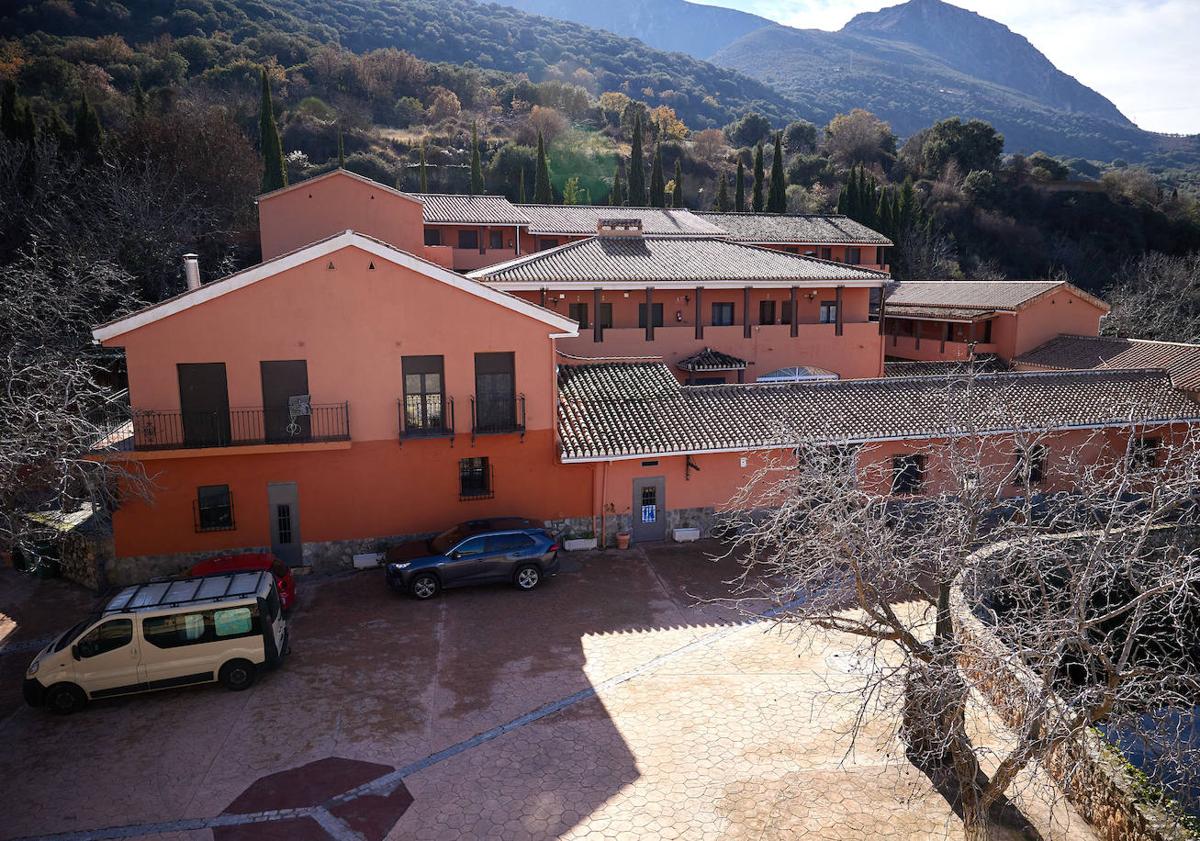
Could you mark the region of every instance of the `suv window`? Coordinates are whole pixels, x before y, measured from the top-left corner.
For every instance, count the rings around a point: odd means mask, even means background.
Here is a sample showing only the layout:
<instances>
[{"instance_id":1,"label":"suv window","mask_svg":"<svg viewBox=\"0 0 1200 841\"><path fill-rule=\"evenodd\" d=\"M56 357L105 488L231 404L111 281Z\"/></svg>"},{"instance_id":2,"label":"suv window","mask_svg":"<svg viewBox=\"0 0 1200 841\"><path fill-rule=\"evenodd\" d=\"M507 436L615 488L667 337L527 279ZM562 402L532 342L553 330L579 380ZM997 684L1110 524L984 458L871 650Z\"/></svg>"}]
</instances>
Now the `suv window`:
<instances>
[{"instance_id":1,"label":"suv window","mask_svg":"<svg viewBox=\"0 0 1200 841\"><path fill-rule=\"evenodd\" d=\"M82 658L88 658L100 655L123 647L132 641L132 619L116 619L104 623L94 628L79 641L79 653Z\"/></svg>"},{"instance_id":2,"label":"suv window","mask_svg":"<svg viewBox=\"0 0 1200 841\"><path fill-rule=\"evenodd\" d=\"M530 550L535 542L533 538L524 534L510 534L489 535L486 539L488 553L507 553Z\"/></svg>"},{"instance_id":3,"label":"suv window","mask_svg":"<svg viewBox=\"0 0 1200 841\"><path fill-rule=\"evenodd\" d=\"M481 537L476 537L468 540L459 545L455 550L456 554L463 556L469 556L482 554L485 550L485 538Z\"/></svg>"}]
</instances>

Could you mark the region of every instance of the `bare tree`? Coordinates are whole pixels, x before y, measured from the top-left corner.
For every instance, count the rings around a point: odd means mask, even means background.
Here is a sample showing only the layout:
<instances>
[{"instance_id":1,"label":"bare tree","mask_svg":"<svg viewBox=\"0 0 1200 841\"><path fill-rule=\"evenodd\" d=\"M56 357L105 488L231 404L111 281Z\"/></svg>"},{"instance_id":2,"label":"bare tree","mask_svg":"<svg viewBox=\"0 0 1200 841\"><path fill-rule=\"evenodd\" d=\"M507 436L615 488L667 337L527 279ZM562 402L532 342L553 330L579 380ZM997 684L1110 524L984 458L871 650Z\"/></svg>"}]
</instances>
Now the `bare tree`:
<instances>
[{"instance_id":1,"label":"bare tree","mask_svg":"<svg viewBox=\"0 0 1200 841\"><path fill-rule=\"evenodd\" d=\"M1169 255L1158 252L1151 252L1127 264L1121 273L1122 279L1107 292L1113 309L1103 324L1104 333L1111 335L1128 335L1168 341L1191 342L1200 341L1200 252L1183 255Z\"/></svg>"},{"instance_id":2,"label":"bare tree","mask_svg":"<svg viewBox=\"0 0 1200 841\"><path fill-rule=\"evenodd\" d=\"M1132 721L1162 707L1190 708L1200 694L1200 650L1195 634L1200 608L1200 557L1187 545L1161 546L1154 527L1190 515L1200 477L1200 447L1192 433L1162 426L1168 412L1153 404L1111 405L1107 416L1129 420L1121 430L1046 432L1042 419L1021 414L1010 394L1020 375L967 375L948 379L938 398L947 436L937 441L858 445L796 433L794 455L777 458L758 472L731 505L739 514L733 552L745 563L742 596L767 597L786 606L782 620L798 631L845 633L861 641L865 679L855 733L872 717L882 693L900 692L903 711L898 731L910 760L929 774L958 809L968 839L989 839L1016 781L1098 722ZM967 659L986 675L1024 663L1040 678L1023 690L1021 718L1006 745L978 744L970 736L972 685L960 666ZM982 649L965 636L950 607L957 587L969 588L973 609L996 627L1010 645L1001 651ZM1095 528L1088 540L1048 540L1046 535ZM984 545L999 546L981 559Z\"/></svg>"}]
</instances>

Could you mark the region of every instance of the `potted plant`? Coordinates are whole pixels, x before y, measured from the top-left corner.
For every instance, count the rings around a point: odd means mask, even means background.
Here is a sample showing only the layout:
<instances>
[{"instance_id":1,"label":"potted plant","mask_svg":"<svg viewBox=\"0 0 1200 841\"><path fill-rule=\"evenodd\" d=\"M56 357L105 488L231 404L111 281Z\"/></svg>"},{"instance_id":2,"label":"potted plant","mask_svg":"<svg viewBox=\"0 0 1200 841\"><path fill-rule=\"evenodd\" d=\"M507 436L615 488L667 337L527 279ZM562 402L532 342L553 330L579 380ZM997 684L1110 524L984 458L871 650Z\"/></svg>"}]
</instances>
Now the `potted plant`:
<instances>
[{"instance_id":1,"label":"potted plant","mask_svg":"<svg viewBox=\"0 0 1200 841\"><path fill-rule=\"evenodd\" d=\"M616 544L618 549L622 550L626 550L630 547L631 537L631 533L627 531L619 531L616 535Z\"/></svg>"},{"instance_id":2,"label":"potted plant","mask_svg":"<svg viewBox=\"0 0 1200 841\"><path fill-rule=\"evenodd\" d=\"M563 549L568 552L593 550L597 548L597 538L594 532L589 531L578 533L568 533L563 542Z\"/></svg>"}]
</instances>

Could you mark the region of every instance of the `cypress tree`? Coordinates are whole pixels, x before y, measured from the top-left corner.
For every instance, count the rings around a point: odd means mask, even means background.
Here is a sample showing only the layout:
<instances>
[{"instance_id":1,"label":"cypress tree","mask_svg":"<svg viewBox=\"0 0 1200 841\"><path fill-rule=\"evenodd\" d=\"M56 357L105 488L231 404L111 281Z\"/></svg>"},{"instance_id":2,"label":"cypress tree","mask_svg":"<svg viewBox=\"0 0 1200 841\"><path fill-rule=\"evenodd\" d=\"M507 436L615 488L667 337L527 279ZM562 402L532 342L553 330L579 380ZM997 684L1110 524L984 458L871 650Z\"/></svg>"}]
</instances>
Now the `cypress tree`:
<instances>
[{"instance_id":1,"label":"cypress tree","mask_svg":"<svg viewBox=\"0 0 1200 841\"><path fill-rule=\"evenodd\" d=\"M264 194L288 185L287 177L281 142L274 114L268 77L265 67L261 72L260 127L260 148L263 156L264 166L261 189Z\"/></svg>"},{"instance_id":2,"label":"cypress tree","mask_svg":"<svg viewBox=\"0 0 1200 841\"><path fill-rule=\"evenodd\" d=\"M338 124L337 146L338 168L341 169L345 167L344 141L342 127Z\"/></svg>"},{"instance_id":3,"label":"cypress tree","mask_svg":"<svg viewBox=\"0 0 1200 841\"><path fill-rule=\"evenodd\" d=\"M674 186L672 198L672 208L681 208L684 206L683 191L683 178L680 159L679 161L678 157L675 163L674 182Z\"/></svg>"},{"instance_id":4,"label":"cypress tree","mask_svg":"<svg viewBox=\"0 0 1200 841\"><path fill-rule=\"evenodd\" d=\"M615 170L611 189L609 195L609 206L621 206L624 202L624 197L622 191L620 165L619 162Z\"/></svg>"},{"instance_id":5,"label":"cypress tree","mask_svg":"<svg viewBox=\"0 0 1200 841\"><path fill-rule=\"evenodd\" d=\"M141 118L145 116L147 109L147 100L145 92L141 84L140 79L135 79L132 95L132 113L135 118Z\"/></svg>"},{"instance_id":6,"label":"cypress tree","mask_svg":"<svg viewBox=\"0 0 1200 841\"><path fill-rule=\"evenodd\" d=\"M632 207L642 207L646 206L645 170L643 157L642 132L640 113L635 116L635 120L631 148L631 154L627 180L628 184L628 205Z\"/></svg>"},{"instance_id":7,"label":"cypress tree","mask_svg":"<svg viewBox=\"0 0 1200 841\"><path fill-rule=\"evenodd\" d=\"M470 182L470 192L472 195L485 193L479 148L476 123L473 120L472 129L472 145Z\"/></svg>"},{"instance_id":8,"label":"cypress tree","mask_svg":"<svg viewBox=\"0 0 1200 841\"><path fill-rule=\"evenodd\" d=\"M98 116L84 94L77 109L74 130L76 148L82 160L89 165L100 161L103 133Z\"/></svg>"},{"instance_id":9,"label":"cypress tree","mask_svg":"<svg viewBox=\"0 0 1200 841\"><path fill-rule=\"evenodd\" d=\"M783 169L782 142L782 131L776 134L767 205L767 212L781 214L786 212L786 188L785 175Z\"/></svg>"},{"instance_id":10,"label":"cypress tree","mask_svg":"<svg viewBox=\"0 0 1200 841\"><path fill-rule=\"evenodd\" d=\"M660 208L665 207L665 188L662 162L661 145L657 145L652 167L649 202L650 206Z\"/></svg>"},{"instance_id":11,"label":"cypress tree","mask_svg":"<svg viewBox=\"0 0 1200 841\"><path fill-rule=\"evenodd\" d=\"M761 141L757 144L754 160L754 177L752 207L754 212L759 213L763 212L765 204L764 199L764 182L765 178L763 145Z\"/></svg>"},{"instance_id":12,"label":"cypress tree","mask_svg":"<svg viewBox=\"0 0 1200 841\"><path fill-rule=\"evenodd\" d=\"M726 174L722 173L714 206L714 209L721 212L726 212L729 208L728 182Z\"/></svg>"},{"instance_id":13,"label":"cypress tree","mask_svg":"<svg viewBox=\"0 0 1200 841\"><path fill-rule=\"evenodd\" d=\"M419 178L418 191L421 193L428 193L428 176L426 156L426 150L424 142L420 148L419 163L419 168L418 172Z\"/></svg>"},{"instance_id":14,"label":"cypress tree","mask_svg":"<svg viewBox=\"0 0 1200 841\"><path fill-rule=\"evenodd\" d=\"M68 149L73 145L74 137L72 131L58 111L54 110L51 114L44 128L45 131L53 138L60 149Z\"/></svg>"},{"instance_id":15,"label":"cypress tree","mask_svg":"<svg viewBox=\"0 0 1200 841\"><path fill-rule=\"evenodd\" d=\"M885 189L880 194L876 211L877 229L886 236L890 238L894 235L894 228L892 218L892 202L893 190Z\"/></svg>"},{"instance_id":16,"label":"cypress tree","mask_svg":"<svg viewBox=\"0 0 1200 841\"><path fill-rule=\"evenodd\" d=\"M538 132L538 139L533 202L541 204L549 204L553 202L553 198L542 132Z\"/></svg>"},{"instance_id":17,"label":"cypress tree","mask_svg":"<svg viewBox=\"0 0 1200 841\"><path fill-rule=\"evenodd\" d=\"M745 195L745 176L743 163L740 159L737 166L735 196L735 205L734 210L738 212L744 212L746 208Z\"/></svg>"},{"instance_id":18,"label":"cypress tree","mask_svg":"<svg viewBox=\"0 0 1200 841\"><path fill-rule=\"evenodd\" d=\"M12 80L6 80L0 93L0 131L8 140L16 140L19 136L16 85Z\"/></svg>"},{"instance_id":19,"label":"cypress tree","mask_svg":"<svg viewBox=\"0 0 1200 841\"><path fill-rule=\"evenodd\" d=\"M522 164L519 170L518 185L518 203L526 203L526 194L524 168Z\"/></svg>"}]
</instances>

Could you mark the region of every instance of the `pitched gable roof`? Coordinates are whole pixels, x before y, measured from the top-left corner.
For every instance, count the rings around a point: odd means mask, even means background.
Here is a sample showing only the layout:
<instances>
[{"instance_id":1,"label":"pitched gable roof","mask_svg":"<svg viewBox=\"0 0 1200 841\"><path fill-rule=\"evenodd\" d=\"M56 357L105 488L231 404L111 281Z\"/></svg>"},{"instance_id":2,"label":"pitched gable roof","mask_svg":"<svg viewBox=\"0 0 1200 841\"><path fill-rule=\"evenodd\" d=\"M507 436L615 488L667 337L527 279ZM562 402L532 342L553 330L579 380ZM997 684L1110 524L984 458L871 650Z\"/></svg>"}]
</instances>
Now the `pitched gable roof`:
<instances>
[{"instance_id":1,"label":"pitched gable roof","mask_svg":"<svg viewBox=\"0 0 1200 841\"><path fill-rule=\"evenodd\" d=\"M605 284L611 287L671 284L737 287L749 284L788 286L826 282L855 286L881 286L890 277L885 273L732 242L721 237L687 238L667 236L599 236L577 241L471 272L468 277L514 289L528 283L531 289L550 284Z\"/></svg>"},{"instance_id":2,"label":"pitched gable roof","mask_svg":"<svg viewBox=\"0 0 1200 841\"><path fill-rule=\"evenodd\" d=\"M92 334L95 342L103 342L320 258L347 247L356 247L376 257L413 271L547 324L556 330L555 336L578 336L577 322L545 308L477 282L376 239L348 230L221 279L208 283L94 328Z\"/></svg>"},{"instance_id":3,"label":"pitched gable roof","mask_svg":"<svg viewBox=\"0 0 1200 841\"><path fill-rule=\"evenodd\" d=\"M1061 335L1014 359L1015 364L1031 368L1061 370L1112 369L1166 369L1177 387L1189 390L1200 390L1200 345L1126 338Z\"/></svg>"},{"instance_id":4,"label":"pitched gable roof","mask_svg":"<svg viewBox=\"0 0 1200 841\"><path fill-rule=\"evenodd\" d=\"M934 308L949 308L978 315L989 312L1016 312L1043 296L1063 289L1107 312L1110 308L1105 302L1064 281L903 281L890 286L886 301L887 311L894 312L900 309L924 312Z\"/></svg>"},{"instance_id":5,"label":"pitched gable roof","mask_svg":"<svg viewBox=\"0 0 1200 841\"><path fill-rule=\"evenodd\" d=\"M696 215L728 232L733 240L746 243L856 244L892 246L892 241L878 232L846 216L833 214L800 215L735 212L698 211Z\"/></svg>"},{"instance_id":6,"label":"pitched gable roof","mask_svg":"<svg viewBox=\"0 0 1200 841\"><path fill-rule=\"evenodd\" d=\"M349 179L407 200L417 202L421 201L416 195L404 192L345 169L339 168L277 189L257 196L255 203L303 188L310 188L314 185L324 181L339 178Z\"/></svg>"},{"instance_id":7,"label":"pitched gable roof","mask_svg":"<svg viewBox=\"0 0 1200 841\"><path fill-rule=\"evenodd\" d=\"M424 222L431 224L524 225L529 225L530 218L502 195L479 195L416 193L416 197L424 204Z\"/></svg>"}]
</instances>

